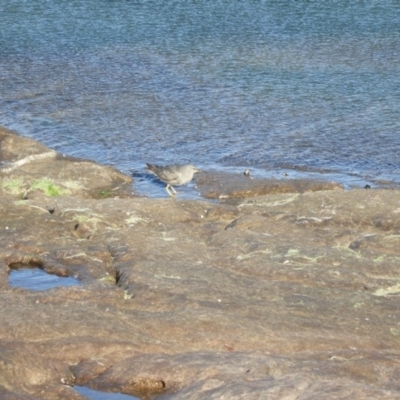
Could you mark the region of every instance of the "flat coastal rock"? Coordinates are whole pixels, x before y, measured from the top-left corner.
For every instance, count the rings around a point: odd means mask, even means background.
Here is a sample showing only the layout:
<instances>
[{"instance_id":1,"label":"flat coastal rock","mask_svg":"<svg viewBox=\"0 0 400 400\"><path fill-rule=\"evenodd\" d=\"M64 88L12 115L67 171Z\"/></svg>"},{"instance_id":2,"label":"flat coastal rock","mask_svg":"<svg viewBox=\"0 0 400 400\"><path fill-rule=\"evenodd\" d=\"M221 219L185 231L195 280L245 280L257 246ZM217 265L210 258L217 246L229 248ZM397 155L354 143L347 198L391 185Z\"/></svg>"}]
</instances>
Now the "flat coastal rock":
<instances>
[{"instance_id":1,"label":"flat coastal rock","mask_svg":"<svg viewBox=\"0 0 400 400\"><path fill-rule=\"evenodd\" d=\"M73 384L86 385L98 390L131 394L146 399L310 399L400 399L400 310L399 306L400 198L396 190L330 190L273 194L237 200L233 203L163 199L69 196L36 196L22 200L3 190L0 200L0 397L14 399L84 399L73 390ZM37 266L48 272L80 279L83 285L36 292L8 286L8 272L15 263ZM21 148L20 160L27 156Z\"/></svg>"},{"instance_id":2,"label":"flat coastal rock","mask_svg":"<svg viewBox=\"0 0 400 400\"><path fill-rule=\"evenodd\" d=\"M0 127L0 170L1 176L0 192L19 198L31 198L42 194L49 196L71 195L88 198L98 198L112 196L126 196L130 194L132 179L113 168L108 166L103 166L89 160L79 159L65 156L54 151L31 139L21 137L9 130Z\"/></svg>"}]
</instances>

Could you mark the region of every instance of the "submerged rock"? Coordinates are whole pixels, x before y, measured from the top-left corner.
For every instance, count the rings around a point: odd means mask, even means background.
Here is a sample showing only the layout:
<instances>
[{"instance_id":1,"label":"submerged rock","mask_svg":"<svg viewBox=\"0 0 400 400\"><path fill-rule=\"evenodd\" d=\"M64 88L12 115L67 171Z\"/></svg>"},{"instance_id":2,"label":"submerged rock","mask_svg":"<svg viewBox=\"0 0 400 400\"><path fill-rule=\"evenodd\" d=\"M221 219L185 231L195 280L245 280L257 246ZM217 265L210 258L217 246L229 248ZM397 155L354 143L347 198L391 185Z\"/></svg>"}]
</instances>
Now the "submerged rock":
<instances>
[{"instance_id":1,"label":"submerged rock","mask_svg":"<svg viewBox=\"0 0 400 400\"><path fill-rule=\"evenodd\" d=\"M284 179L280 180L274 179L256 179L247 174L237 174L217 172L202 173L196 180L196 184L204 198L209 199L229 199L246 198L270 194L285 193L302 193L312 191L332 190L343 189L341 185L335 182L322 181L302 179Z\"/></svg>"},{"instance_id":2,"label":"submerged rock","mask_svg":"<svg viewBox=\"0 0 400 400\"><path fill-rule=\"evenodd\" d=\"M331 190L272 194L222 203L173 199L115 198L96 199L60 195L56 197L42 196L19 200L3 191L0 200L0 395L21 399L82 399L70 385L85 385L98 390L120 392L146 398L156 395L161 399L196 399L225 398L248 399L316 398L391 399L400 397L399 376L400 315L398 273L400 254L400 198L396 190ZM35 264L49 272L80 279L82 286L57 288L42 293L8 286L9 266L16 263Z\"/></svg>"}]
</instances>

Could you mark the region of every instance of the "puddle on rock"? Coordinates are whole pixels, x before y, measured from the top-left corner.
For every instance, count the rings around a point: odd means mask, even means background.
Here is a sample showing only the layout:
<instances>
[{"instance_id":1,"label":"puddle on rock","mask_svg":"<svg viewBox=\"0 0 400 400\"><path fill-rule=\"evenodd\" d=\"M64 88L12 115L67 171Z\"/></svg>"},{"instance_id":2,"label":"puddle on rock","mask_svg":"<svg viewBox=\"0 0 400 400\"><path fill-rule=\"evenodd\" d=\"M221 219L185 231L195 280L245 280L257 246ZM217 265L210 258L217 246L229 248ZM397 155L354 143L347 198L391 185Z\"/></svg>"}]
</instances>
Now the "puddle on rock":
<instances>
[{"instance_id":1,"label":"puddle on rock","mask_svg":"<svg viewBox=\"0 0 400 400\"><path fill-rule=\"evenodd\" d=\"M139 398L129 395L118 393L100 392L89 388L84 386L74 386L74 389L80 394L85 396L89 399L94 400L139 400Z\"/></svg>"},{"instance_id":2,"label":"puddle on rock","mask_svg":"<svg viewBox=\"0 0 400 400\"><path fill-rule=\"evenodd\" d=\"M34 268L21 265L21 267L15 268L15 267L10 271L9 278L9 285L13 287L18 287L30 290L41 291L61 286L64 287L68 286L81 285L80 281L74 278L68 277L60 277L56 275L46 273L42 268Z\"/></svg>"}]
</instances>

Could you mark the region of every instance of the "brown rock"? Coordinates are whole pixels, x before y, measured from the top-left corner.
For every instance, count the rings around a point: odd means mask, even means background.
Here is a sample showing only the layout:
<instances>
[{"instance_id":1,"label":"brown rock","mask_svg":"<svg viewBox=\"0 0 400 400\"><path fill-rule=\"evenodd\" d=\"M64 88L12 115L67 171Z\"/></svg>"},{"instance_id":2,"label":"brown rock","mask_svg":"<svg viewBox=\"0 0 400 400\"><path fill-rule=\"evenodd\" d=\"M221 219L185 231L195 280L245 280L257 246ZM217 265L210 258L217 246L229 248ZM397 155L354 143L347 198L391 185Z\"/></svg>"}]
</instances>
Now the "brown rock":
<instances>
[{"instance_id":1,"label":"brown rock","mask_svg":"<svg viewBox=\"0 0 400 400\"><path fill-rule=\"evenodd\" d=\"M85 385L105 391L127 393L146 398L156 395L161 399L208 399L212 398L253 399L311 398L326 399L399 399L400 313L398 303L400 199L397 191L381 190L329 191L270 194L224 204L174 199L115 198L97 199L66 196L29 198L23 202L3 192L0 205L0 397L21 399L50 399L81 398L69 385ZM7 286L7 272L16 263L37 266L51 273L77 276L83 285L36 292Z\"/></svg>"},{"instance_id":2,"label":"brown rock","mask_svg":"<svg viewBox=\"0 0 400 400\"><path fill-rule=\"evenodd\" d=\"M130 186L132 179L111 167L99 165L92 161L63 156L54 151L31 139L20 137L11 131L0 127L0 161L3 165L0 171L0 192L20 199L24 199L44 196L53 197L64 195L71 195L88 198L99 198L130 195L131 190Z\"/></svg>"}]
</instances>

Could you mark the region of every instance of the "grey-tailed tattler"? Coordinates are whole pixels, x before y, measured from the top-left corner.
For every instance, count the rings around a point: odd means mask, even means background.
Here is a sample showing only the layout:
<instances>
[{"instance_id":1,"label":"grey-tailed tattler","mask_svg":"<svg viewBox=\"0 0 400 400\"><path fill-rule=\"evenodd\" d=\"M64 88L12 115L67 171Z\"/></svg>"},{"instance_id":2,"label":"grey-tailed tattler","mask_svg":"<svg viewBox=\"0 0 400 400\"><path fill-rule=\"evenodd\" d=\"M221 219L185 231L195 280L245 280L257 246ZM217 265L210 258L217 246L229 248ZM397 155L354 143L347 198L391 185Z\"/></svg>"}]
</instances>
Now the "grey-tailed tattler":
<instances>
[{"instance_id":1,"label":"grey-tailed tattler","mask_svg":"<svg viewBox=\"0 0 400 400\"><path fill-rule=\"evenodd\" d=\"M171 196L175 196L177 192L172 185L178 186L183 185L188 183L192 180L195 173L201 171L191 164L183 165L176 164L174 165L160 166L146 163L148 170L152 173L156 175L159 179L167 184L166 189L167 193ZM170 188L173 193L169 190Z\"/></svg>"}]
</instances>

